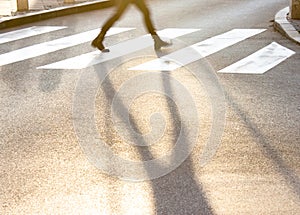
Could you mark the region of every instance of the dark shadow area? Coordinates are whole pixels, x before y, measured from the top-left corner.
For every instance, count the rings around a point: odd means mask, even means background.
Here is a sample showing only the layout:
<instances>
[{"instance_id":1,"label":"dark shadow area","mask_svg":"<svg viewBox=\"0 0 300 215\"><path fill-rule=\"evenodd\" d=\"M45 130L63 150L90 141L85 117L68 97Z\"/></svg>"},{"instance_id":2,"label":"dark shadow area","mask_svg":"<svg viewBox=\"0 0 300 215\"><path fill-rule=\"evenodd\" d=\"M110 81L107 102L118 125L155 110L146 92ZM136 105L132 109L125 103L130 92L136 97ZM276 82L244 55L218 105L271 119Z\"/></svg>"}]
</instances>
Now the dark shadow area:
<instances>
[{"instance_id":1,"label":"dark shadow area","mask_svg":"<svg viewBox=\"0 0 300 215\"><path fill-rule=\"evenodd\" d=\"M169 174L165 176L158 179L152 181L153 189L155 194L156 206L158 214L204 214L206 215L213 214L213 211L209 203L202 186L199 182L195 179L194 172L192 161L188 157L184 163L175 170ZM167 100L168 109L169 109L170 118L172 121L172 125L176 126L182 124L175 129L179 128L183 134L187 132L189 128L181 122L179 111L175 103ZM165 76L162 76L162 81L165 92L168 95L174 95L171 83L169 78L165 78ZM175 136L179 131L174 133L173 146L176 142L177 137ZM185 138L183 143L188 146L188 142L189 140ZM157 57L160 57L160 52L157 52ZM161 71L162 74L167 71Z\"/></svg>"},{"instance_id":2,"label":"dark shadow area","mask_svg":"<svg viewBox=\"0 0 300 215\"><path fill-rule=\"evenodd\" d=\"M24 85L30 81L30 75L29 75L22 70L7 70L3 69L3 71L0 75L0 79L5 83L7 87L14 91L18 93L25 93L27 92L26 85Z\"/></svg>"},{"instance_id":3,"label":"dark shadow area","mask_svg":"<svg viewBox=\"0 0 300 215\"><path fill-rule=\"evenodd\" d=\"M63 72L60 70L55 70L57 71L51 70L42 70L41 73L39 77L39 89L43 92L50 92L55 90L58 88L61 81L62 76Z\"/></svg>"},{"instance_id":4,"label":"dark shadow area","mask_svg":"<svg viewBox=\"0 0 300 215\"><path fill-rule=\"evenodd\" d=\"M170 173L162 177L149 181L151 185L153 194L156 214L203 214L207 215L214 214L211 206L207 198L204 190L200 182L198 182L194 173L193 165L191 160L188 157L179 167ZM100 80L103 80L101 87L108 103L106 111L110 112L113 100L117 100L120 105L119 110L126 109L126 106L122 100L117 95L117 91L114 85L108 76L106 76L110 71L102 64L94 67L94 70L97 74ZM172 139L172 144L176 144L177 133L177 129L184 133L188 131L189 128L184 124L180 118L180 114L174 102L174 101L167 100L168 109L168 113L171 119L171 123L174 127L176 131ZM142 160L150 160L154 157L148 147L144 147L136 146L137 150ZM129 112L129 120L131 123L131 128L127 128L130 135L134 136L133 132L142 133L139 128L138 123L133 115ZM169 79L162 76L162 81L164 93L168 95L173 95L173 88ZM117 113L117 117L125 123L127 120L125 116ZM159 171L166 168L157 163L155 169ZM184 139L182 144L188 147L189 145L189 139L185 138ZM143 145L147 145L146 139L141 139ZM146 172L150 172L152 170L145 168ZM106 75L105 79L102 78ZM165 71L161 71L162 74Z\"/></svg>"},{"instance_id":5,"label":"dark shadow area","mask_svg":"<svg viewBox=\"0 0 300 215\"><path fill-rule=\"evenodd\" d=\"M285 180L287 184L295 195L300 201L300 179L298 175L289 167L288 166L282 158L282 157L271 145L261 132L257 125L251 120L233 99L231 95L226 91L225 92L224 91L226 98L229 105L238 115L247 126L248 129L251 133L253 137L255 137L257 143L264 156L268 158L273 164L276 170L282 175Z\"/></svg>"}]
</instances>

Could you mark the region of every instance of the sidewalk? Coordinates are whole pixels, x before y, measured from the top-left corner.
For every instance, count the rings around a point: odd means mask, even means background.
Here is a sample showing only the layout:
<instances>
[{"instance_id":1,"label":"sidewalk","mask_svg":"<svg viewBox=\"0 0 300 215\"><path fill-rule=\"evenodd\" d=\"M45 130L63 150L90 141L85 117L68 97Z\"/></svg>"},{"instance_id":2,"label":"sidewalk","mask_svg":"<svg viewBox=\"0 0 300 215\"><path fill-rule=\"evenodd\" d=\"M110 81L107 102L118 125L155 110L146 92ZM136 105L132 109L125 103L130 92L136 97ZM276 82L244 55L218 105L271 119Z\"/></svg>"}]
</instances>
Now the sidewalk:
<instances>
[{"instance_id":1,"label":"sidewalk","mask_svg":"<svg viewBox=\"0 0 300 215\"><path fill-rule=\"evenodd\" d=\"M43 20L72 14L84 12L94 10L105 8L113 6L114 1L110 0L88 0L78 1L73 4L63 4L63 1L61 1L61 4L55 4L49 5L51 1L48 0L49 4L43 3L48 6L45 8L52 8L50 9L45 9L37 11L33 11L19 12L14 16L6 16L0 17L0 30L6 28L13 27L25 24Z\"/></svg>"},{"instance_id":2,"label":"sidewalk","mask_svg":"<svg viewBox=\"0 0 300 215\"><path fill-rule=\"evenodd\" d=\"M289 18L288 15L289 11L289 7L286 7L278 12L275 16L274 28L288 38L297 43L300 44L300 20L294 20Z\"/></svg>"}]
</instances>

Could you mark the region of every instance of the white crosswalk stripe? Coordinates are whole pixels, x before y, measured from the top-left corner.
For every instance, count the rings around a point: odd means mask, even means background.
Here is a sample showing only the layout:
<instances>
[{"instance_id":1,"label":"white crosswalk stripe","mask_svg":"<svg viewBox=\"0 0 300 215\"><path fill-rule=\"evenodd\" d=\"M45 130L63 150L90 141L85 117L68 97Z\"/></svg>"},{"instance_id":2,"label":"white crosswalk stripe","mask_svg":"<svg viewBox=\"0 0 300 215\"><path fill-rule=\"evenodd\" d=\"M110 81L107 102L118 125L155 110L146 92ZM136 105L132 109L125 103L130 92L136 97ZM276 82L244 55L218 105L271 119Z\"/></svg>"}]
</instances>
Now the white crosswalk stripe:
<instances>
[{"instance_id":1,"label":"white crosswalk stripe","mask_svg":"<svg viewBox=\"0 0 300 215\"><path fill-rule=\"evenodd\" d=\"M266 31L266 29L234 29L222 34L211 37L205 40L192 45L170 53L166 55L130 68L128 70L133 70L148 71L152 70L161 71L172 71L206 57ZM89 53L83 54L38 67L36 69L83 69L106 62L110 60L125 56L149 47L153 46L153 41L150 35L148 34L107 47L112 51L108 53L102 53L97 50ZM218 71L218 73L260 74L262 74L268 71L295 54L295 52L273 41L271 44L266 46L244 58ZM57 51L75 46L92 40L98 34L99 29L88 31L33 45L5 53L0 55L0 66L6 65L26 60ZM35 26L5 33L0 34L0 45L10 42L59 30L66 29L66 26ZM157 32L162 37L172 39L190 34L201 30L200 29L180 28L168 28ZM109 36L133 30L134 28L117 28L111 28L107 35Z\"/></svg>"},{"instance_id":2,"label":"white crosswalk stripe","mask_svg":"<svg viewBox=\"0 0 300 215\"><path fill-rule=\"evenodd\" d=\"M150 70L171 71L201 59L228 47L231 46L248 38L263 32L266 29L235 29L220 35L213 37L201 42L195 44L189 47L187 47L162 57L142 64L131 68L128 70Z\"/></svg>"},{"instance_id":3,"label":"white crosswalk stripe","mask_svg":"<svg viewBox=\"0 0 300 215\"><path fill-rule=\"evenodd\" d=\"M85 32L50 41L38 44L20 49L3 54L0 55L0 66L1 66L21 61L36 57L56 51L67 48L84 43L90 41L99 33L99 29L89 31ZM111 28L107 34L108 36L116 34L134 29L132 28Z\"/></svg>"},{"instance_id":4,"label":"white crosswalk stripe","mask_svg":"<svg viewBox=\"0 0 300 215\"><path fill-rule=\"evenodd\" d=\"M231 73L252 74L262 74L266 72L279 64L291 56L295 54L295 52L282 46L275 42L274 42L269 45L265 47L251 55L225 68L217 72L222 73Z\"/></svg>"},{"instance_id":5,"label":"white crosswalk stripe","mask_svg":"<svg viewBox=\"0 0 300 215\"><path fill-rule=\"evenodd\" d=\"M109 53L101 53L97 51L92 52L61 61L51 64L39 67L37 69L81 69L85 68L117 58L143 49L152 46L153 42L150 35L145 35L140 37L120 43L113 46L109 47L110 51ZM166 37L172 39L188 34L198 31L200 29L181 29L169 28L157 32L162 37Z\"/></svg>"},{"instance_id":6,"label":"white crosswalk stripe","mask_svg":"<svg viewBox=\"0 0 300 215\"><path fill-rule=\"evenodd\" d=\"M27 28L9 32L0 34L0 44L1 44L17 40L22 39L29 37L38 35L67 28L66 26L34 26Z\"/></svg>"}]
</instances>

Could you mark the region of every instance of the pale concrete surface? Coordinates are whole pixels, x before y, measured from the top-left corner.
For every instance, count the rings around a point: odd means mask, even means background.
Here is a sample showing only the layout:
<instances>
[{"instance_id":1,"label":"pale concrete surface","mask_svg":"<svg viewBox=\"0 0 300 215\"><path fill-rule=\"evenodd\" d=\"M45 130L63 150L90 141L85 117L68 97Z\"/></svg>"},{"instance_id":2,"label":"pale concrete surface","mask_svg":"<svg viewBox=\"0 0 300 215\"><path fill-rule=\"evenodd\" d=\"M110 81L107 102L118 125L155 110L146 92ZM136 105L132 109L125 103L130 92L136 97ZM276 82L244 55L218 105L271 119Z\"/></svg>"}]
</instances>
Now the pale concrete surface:
<instances>
[{"instance_id":1,"label":"pale concrete surface","mask_svg":"<svg viewBox=\"0 0 300 215\"><path fill-rule=\"evenodd\" d=\"M290 39L294 41L299 44L300 44L300 20L293 19L289 18L289 7L286 7L278 12L275 16L275 21L274 26L276 30L277 30Z\"/></svg>"}]
</instances>

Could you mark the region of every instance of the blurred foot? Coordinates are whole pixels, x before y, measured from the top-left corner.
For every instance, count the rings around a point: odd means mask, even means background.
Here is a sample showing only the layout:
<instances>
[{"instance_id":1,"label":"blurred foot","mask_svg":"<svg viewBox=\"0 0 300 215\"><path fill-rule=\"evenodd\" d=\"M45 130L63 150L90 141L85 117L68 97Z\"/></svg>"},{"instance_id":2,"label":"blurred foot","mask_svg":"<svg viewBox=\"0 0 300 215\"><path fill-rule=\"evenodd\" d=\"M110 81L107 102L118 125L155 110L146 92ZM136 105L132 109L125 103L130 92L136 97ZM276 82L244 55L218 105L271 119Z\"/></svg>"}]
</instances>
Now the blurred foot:
<instances>
[{"instance_id":1,"label":"blurred foot","mask_svg":"<svg viewBox=\"0 0 300 215\"><path fill-rule=\"evenodd\" d=\"M166 42L162 40L162 39L157 36L152 37L154 38L154 48L155 50L159 50L164 47L167 47L172 45L172 43Z\"/></svg>"},{"instance_id":2,"label":"blurred foot","mask_svg":"<svg viewBox=\"0 0 300 215\"><path fill-rule=\"evenodd\" d=\"M97 38L95 38L92 42L92 44L91 42L92 47L96 48L102 52L109 52L110 50L104 47L103 43L102 42L102 41Z\"/></svg>"}]
</instances>

